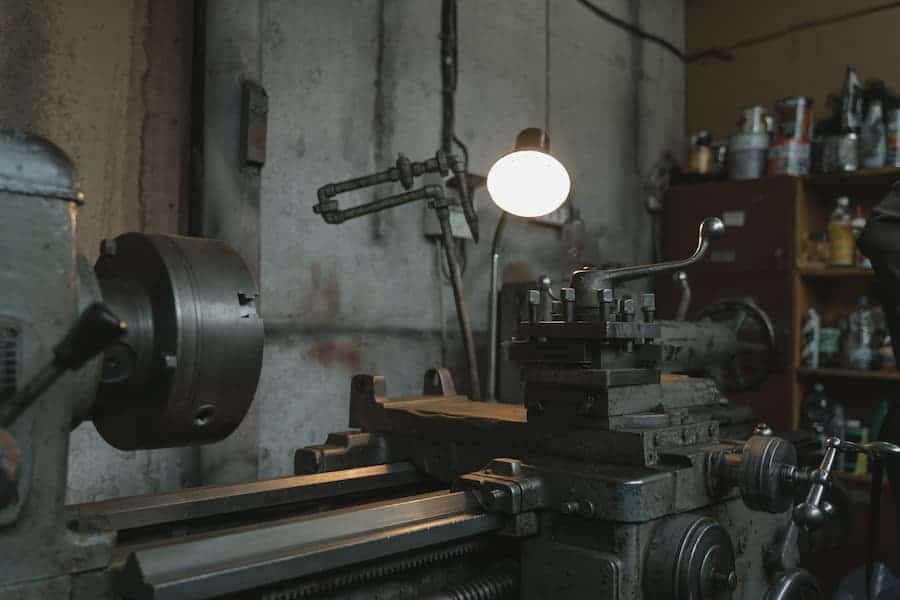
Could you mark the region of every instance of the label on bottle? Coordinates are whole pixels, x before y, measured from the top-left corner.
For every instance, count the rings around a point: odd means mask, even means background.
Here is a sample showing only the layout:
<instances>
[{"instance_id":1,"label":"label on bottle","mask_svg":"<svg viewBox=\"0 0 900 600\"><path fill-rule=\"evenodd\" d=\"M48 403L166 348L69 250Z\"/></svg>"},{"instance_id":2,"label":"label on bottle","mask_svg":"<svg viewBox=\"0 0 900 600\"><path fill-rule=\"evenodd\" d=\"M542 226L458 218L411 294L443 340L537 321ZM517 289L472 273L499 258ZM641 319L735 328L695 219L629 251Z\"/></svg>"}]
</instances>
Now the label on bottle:
<instances>
[{"instance_id":1,"label":"label on bottle","mask_svg":"<svg viewBox=\"0 0 900 600\"><path fill-rule=\"evenodd\" d=\"M791 175L796 176L808 174L810 170L810 160L811 152L810 143L790 139L770 147L768 155L769 165L769 175Z\"/></svg>"},{"instance_id":2,"label":"label on bottle","mask_svg":"<svg viewBox=\"0 0 900 600\"><path fill-rule=\"evenodd\" d=\"M895 167L900 165L900 112L892 113L892 119L888 121L886 140L886 165Z\"/></svg>"},{"instance_id":3,"label":"label on bottle","mask_svg":"<svg viewBox=\"0 0 900 600\"><path fill-rule=\"evenodd\" d=\"M840 266L853 267L855 260L855 237L851 225L845 222L831 222L828 226L828 231L830 251L830 264L833 266Z\"/></svg>"}]
</instances>

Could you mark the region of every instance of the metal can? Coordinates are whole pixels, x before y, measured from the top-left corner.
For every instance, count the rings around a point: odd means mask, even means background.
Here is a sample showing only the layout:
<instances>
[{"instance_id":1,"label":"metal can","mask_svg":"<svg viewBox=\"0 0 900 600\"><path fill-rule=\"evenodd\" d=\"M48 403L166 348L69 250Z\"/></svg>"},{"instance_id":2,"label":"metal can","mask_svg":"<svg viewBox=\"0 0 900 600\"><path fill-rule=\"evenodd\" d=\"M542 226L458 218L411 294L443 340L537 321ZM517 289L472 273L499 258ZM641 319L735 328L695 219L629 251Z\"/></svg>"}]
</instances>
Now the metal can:
<instances>
[{"instance_id":1,"label":"metal can","mask_svg":"<svg viewBox=\"0 0 900 600\"><path fill-rule=\"evenodd\" d=\"M765 175L766 165L766 156L768 145L768 135L764 132L755 133L741 132L732 136L729 143L728 156L729 178L735 180L755 179Z\"/></svg>"},{"instance_id":2,"label":"metal can","mask_svg":"<svg viewBox=\"0 0 900 600\"><path fill-rule=\"evenodd\" d=\"M802 96L783 98L776 103L775 108L776 126L774 138L769 151L769 173L775 175L804 175L809 173L811 150L810 140L813 126L812 99Z\"/></svg>"},{"instance_id":3,"label":"metal can","mask_svg":"<svg viewBox=\"0 0 900 600\"><path fill-rule=\"evenodd\" d=\"M793 140L806 142L810 141L813 126L812 99L802 96L783 98L775 103L776 130L775 134L777 139Z\"/></svg>"},{"instance_id":4,"label":"metal can","mask_svg":"<svg viewBox=\"0 0 900 600\"><path fill-rule=\"evenodd\" d=\"M886 166L893 167L900 167L900 108L887 111L886 116L886 139L887 145L886 162Z\"/></svg>"}]
</instances>

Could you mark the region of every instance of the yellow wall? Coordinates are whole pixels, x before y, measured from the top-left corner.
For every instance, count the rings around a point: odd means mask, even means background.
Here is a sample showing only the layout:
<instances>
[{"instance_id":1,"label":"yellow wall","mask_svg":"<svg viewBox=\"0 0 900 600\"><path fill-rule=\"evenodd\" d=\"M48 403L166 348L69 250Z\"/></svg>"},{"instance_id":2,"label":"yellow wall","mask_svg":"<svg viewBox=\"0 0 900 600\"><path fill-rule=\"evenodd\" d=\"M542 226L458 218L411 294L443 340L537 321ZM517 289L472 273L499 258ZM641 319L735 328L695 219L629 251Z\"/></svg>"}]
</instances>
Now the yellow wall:
<instances>
[{"instance_id":1,"label":"yellow wall","mask_svg":"<svg viewBox=\"0 0 900 600\"><path fill-rule=\"evenodd\" d=\"M824 103L828 93L840 91L846 64L855 64L862 80L875 77L883 79L900 94L900 6L884 11L794 33L750 47L735 50L733 62L724 62L712 58L689 64L686 76L686 116L688 133L703 128L710 129L716 137L733 133L740 110L758 103L770 109L776 99L791 95L805 95L814 98L817 120L827 116ZM749 38L763 35L815 19L823 19L884 4L884 0L743 0L688 0L686 15L686 41L688 53L695 53L714 46L724 47Z\"/></svg>"}]
</instances>

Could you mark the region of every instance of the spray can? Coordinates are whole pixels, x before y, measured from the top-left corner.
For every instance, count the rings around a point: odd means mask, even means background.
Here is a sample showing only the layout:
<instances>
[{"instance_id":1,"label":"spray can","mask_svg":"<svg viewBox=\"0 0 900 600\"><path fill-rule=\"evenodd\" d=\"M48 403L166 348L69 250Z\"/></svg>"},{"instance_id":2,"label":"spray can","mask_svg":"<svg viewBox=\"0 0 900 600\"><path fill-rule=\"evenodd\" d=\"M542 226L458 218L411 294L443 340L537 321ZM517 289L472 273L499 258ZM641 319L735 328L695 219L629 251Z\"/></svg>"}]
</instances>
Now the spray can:
<instances>
[{"instance_id":1,"label":"spray can","mask_svg":"<svg viewBox=\"0 0 900 600\"><path fill-rule=\"evenodd\" d=\"M802 96L795 96L779 100L775 106L776 127L774 139L769 151L769 173L775 175L804 175L810 172L811 146L810 142L813 124L812 99Z\"/></svg>"}]
</instances>

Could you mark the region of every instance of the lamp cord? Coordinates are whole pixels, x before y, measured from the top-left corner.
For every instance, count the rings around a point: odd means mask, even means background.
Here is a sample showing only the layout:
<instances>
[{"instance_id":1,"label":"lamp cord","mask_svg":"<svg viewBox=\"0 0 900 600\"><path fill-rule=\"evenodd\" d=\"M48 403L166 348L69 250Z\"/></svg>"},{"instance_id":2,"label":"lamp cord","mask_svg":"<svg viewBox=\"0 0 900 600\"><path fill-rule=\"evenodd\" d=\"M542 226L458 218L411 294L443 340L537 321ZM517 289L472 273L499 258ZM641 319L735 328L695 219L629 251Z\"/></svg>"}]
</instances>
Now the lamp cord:
<instances>
[{"instance_id":1,"label":"lamp cord","mask_svg":"<svg viewBox=\"0 0 900 600\"><path fill-rule=\"evenodd\" d=\"M551 85L551 47L550 34L551 30L550 25L550 0L545 0L545 90L544 123L544 133L549 132L550 126Z\"/></svg>"},{"instance_id":2,"label":"lamp cord","mask_svg":"<svg viewBox=\"0 0 900 600\"><path fill-rule=\"evenodd\" d=\"M587 8L590 12L611 24L618 27L635 36L657 44L671 53L676 57L683 62L688 61L685 53L670 42L659 36L648 32L624 20L597 6L588 0L578 0L580 4Z\"/></svg>"}]
</instances>

